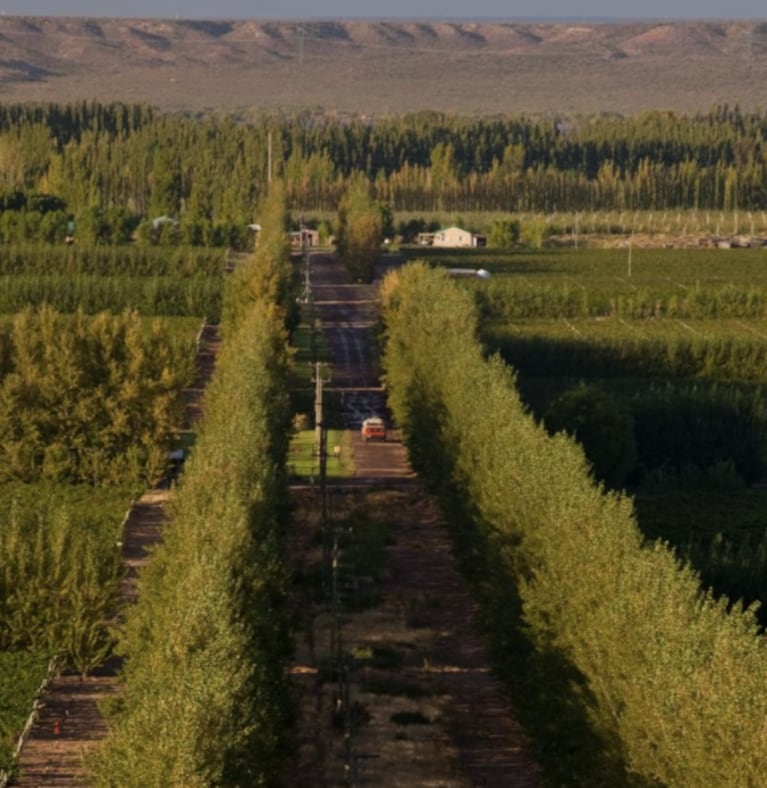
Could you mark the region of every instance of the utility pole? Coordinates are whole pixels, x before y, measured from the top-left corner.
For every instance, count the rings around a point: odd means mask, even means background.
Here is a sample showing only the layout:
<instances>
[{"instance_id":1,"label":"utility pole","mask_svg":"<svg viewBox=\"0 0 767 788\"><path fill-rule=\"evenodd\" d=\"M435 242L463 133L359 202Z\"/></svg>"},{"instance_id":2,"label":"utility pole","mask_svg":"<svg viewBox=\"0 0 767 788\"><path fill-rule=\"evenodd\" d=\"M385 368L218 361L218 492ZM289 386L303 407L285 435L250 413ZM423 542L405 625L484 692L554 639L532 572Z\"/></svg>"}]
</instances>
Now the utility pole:
<instances>
[{"instance_id":1,"label":"utility pole","mask_svg":"<svg viewBox=\"0 0 767 788\"><path fill-rule=\"evenodd\" d=\"M303 218L301 218L300 225L300 235L302 254L305 267L305 278L304 301L308 306L308 317L310 332L310 350L311 362L315 363L317 359L316 336L315 315L313 298L311 284L311 267L310 262L311 258L306 243L306 238L304 229Z\"/></svg>"},{"instance_id":2,"label":"utility pole","mask_svg":"<svg viewBox=\"0 0 767 788\"><path fill-rule=\"evenodd\" d=\"M322 362L314 362L315 378L315 449L318 460L319 480L321 496L322 518L322 524L325 525L327 520L327 499L326 490L327 468L327 430L324 423L323 400L323 386L325 381L322 376Z\"/></svg>"},{"instance_id":3,"label":"utility pole","mask_svg":"<svg viewBox=\"0 0 767 788\"><path fill-rule=\"evenodd\" d=\"M320 470L322 470L322 445L324 441L323 435L324 431L323 414L323 380L321 372L321 362L314 362L315 372L315 445L317 453L320 458Z\"/></svg>"}]
</instances>

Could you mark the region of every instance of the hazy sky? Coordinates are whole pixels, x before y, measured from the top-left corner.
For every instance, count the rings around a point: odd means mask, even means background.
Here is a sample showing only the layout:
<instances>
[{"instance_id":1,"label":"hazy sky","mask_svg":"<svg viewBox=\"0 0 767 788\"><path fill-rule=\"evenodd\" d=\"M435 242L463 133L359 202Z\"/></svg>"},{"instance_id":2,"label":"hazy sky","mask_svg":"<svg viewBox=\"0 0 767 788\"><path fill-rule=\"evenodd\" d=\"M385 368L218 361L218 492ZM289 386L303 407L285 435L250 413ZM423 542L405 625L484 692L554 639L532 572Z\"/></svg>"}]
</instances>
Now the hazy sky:
<instances>
[{"instance_id":1,"label":"hazy sky","mask_svg":"<svg viewBox=\"0 0 767 788\"><path fill-rule=\"evenodd\" d=\"M767 8L763 0L645 0L639 3L619 2L612 0L513 0L507 3L500 0L386 0L382 2L356 2L352 0L0 0L0 11L9 15L100 16L228 19L243 18L309 19L314 18L408 18L431 19L461 18L474 19L566 18L739 19L767 19Z\"/></svg>"}]
</instances>

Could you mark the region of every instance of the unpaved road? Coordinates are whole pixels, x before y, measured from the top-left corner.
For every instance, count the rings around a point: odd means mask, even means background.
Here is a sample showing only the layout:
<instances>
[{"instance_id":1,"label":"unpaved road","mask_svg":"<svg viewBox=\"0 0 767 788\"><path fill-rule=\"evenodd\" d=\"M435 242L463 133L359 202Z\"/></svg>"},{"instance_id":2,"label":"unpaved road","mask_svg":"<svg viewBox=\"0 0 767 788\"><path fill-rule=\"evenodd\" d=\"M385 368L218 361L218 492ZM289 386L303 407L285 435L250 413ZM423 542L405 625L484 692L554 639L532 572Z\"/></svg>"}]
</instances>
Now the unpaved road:
<instances>
[{"instance_id":1,"label":"unpaved road","mask_svg":"<svg viewBox=\"0 0 767 788\"><path fill-rule=\"evenodd\" d=\"M441 786L445 788L538 786L542 781L525 736L514 717L507 692L490 671L490 659L477 627L478 610L454 564L448 531L433 499L421 488L408 465L406 452L393 428L390 441L365 443L356 435L353 444L356 479L328 486L328 521L323 525L317 491L304 489L293 491L294 515L291 546L300 579L316 578L328 561L336 565L337 586L325 579L336 592L330 600L308 581L298 585L296 603L302 626L292 670L299 716L296 737L297 753L284 782L296 788L349 785L366 786ZM350 284L344 270L330 256L317 254L311 260L312 289L331 352L328 386L341 388L345 422L356 432L363 417L374 413L388 417L371 346L370 328L375 317L375 286ZM365 536L354 533L372 520L385 536L385 549L368 564L358 557L370 550ZM322 551L319 535L330 536L339 549Z\"/></svg>"}]
</instances>

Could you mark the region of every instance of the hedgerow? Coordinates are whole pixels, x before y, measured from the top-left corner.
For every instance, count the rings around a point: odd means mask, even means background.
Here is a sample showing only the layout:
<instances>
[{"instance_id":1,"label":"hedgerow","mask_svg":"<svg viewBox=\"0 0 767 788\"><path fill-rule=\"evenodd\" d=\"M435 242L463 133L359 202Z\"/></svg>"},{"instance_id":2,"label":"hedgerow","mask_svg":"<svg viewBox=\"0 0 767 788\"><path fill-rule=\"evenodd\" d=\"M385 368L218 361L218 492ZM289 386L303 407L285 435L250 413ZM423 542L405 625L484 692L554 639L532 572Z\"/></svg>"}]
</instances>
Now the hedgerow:
<instances>
[{"instance_id":1,"label":"hedgerow","mask_svg":"<svg viewBox=\"0 0 767 788\"><path fill-rule=\"evenodd\" d=\"M665 544L644 541L637 527L630 498L607 492L593 479L581 448L564 434L549 436L521 405L512 372L497 357L486 361L476 337L476 313L470 297L442 274L417 263L400 271L382 289L386 330L385 368L393 411L403 430L413 464L445 502L463 564L473 568L500 656L515 667L517 684L528 684L528 702L550 712L554 701L563 715L537 724L559 747L555 780L573 784L639 784L752 786L760 783L767 765L767 675L762 669L766 646L753 612L703 591L696 573L680 562ZM574 719L588 728L588 736L602 743L600 756L586 756L583 733L564 726Z\"/></svg>"},{"instance_id":2,"label":"hedgerow","mask_svg":"<svg viewBox=\"0 0 767 788\"><path fill-rule=\"evenodd\" d=\"M289 646L288 619L284 601L288 577L283 538L287 491L285 471L291 420L286 386L289 362L284 306L260 296L272 287L255 280L264 276L274 284L285 271L285 259L275 258L270 268L263 255L237 281L250 281L253 297L247 304L238 286L214 376L204 396L205 419L176 492L163 542L140 577L138 605L129 613L119 648L126 655L125 688L111 716L110 735L93 762L96 785L118 786L175 785L273 785L280 768L288 712L284 668Z\"/></svg>"}]
</instances>

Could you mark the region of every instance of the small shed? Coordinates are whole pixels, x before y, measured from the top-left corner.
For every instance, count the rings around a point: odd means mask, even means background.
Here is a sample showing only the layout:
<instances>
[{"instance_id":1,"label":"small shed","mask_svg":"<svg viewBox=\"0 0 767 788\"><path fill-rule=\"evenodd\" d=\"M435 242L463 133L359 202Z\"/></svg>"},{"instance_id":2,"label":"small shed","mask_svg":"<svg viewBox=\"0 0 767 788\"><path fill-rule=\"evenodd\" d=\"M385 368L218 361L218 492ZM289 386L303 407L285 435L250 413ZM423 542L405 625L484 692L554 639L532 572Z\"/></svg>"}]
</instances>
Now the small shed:
<instances>
[{"instance_id":1,"label":"small shed","mask_svg":"<svg viewBox=\"0 0 767 788\"><path fill-rule=\"evenodd\" d=\"M434 242L435 233L431 232L420 232L417 237L417 244L421 246L432 246Z\"/></svg>"}]
</instances>

